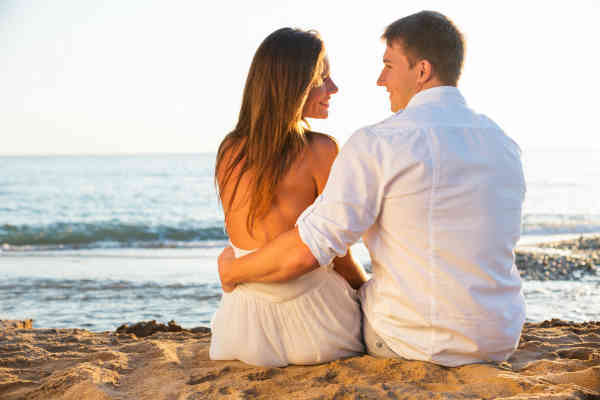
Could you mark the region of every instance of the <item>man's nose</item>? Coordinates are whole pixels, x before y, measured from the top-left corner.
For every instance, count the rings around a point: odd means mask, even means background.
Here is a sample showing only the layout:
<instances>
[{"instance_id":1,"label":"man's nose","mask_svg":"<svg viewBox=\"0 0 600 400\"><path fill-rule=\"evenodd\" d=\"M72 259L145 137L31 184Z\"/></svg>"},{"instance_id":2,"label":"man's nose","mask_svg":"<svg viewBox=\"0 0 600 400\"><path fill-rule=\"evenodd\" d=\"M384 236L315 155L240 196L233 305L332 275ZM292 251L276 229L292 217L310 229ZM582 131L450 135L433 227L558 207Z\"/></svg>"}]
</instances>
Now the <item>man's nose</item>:
<instances>
[{"instance_id":1,"label":"man's nose","mask_svg":"<svg viewBox=\"0 0 600 400\"><path fill-rule=\"evenodd\" d=\"M385 80L382 72L379 76L376 83L377 83L377 86L384 86L385 84Z\"/></svg>"}]
</instances>

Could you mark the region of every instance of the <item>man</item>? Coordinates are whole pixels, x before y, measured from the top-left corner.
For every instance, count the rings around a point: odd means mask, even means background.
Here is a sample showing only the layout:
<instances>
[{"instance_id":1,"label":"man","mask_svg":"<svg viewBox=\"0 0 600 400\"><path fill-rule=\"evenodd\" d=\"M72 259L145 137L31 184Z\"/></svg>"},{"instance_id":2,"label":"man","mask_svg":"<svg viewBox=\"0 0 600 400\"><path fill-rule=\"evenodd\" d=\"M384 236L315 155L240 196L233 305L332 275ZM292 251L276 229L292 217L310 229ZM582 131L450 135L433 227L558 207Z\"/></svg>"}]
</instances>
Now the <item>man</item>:
<instances>
[{"instance_id":1,"label":"man","mask_svg":"<svg viewBox=\"0 0 600 400\"><path fill-rule=\"evenodd\" d=\"M229 291L237 284L245 282L275 282L293 279L344 254L361 236L371 256L373 276L360 290L364 322L363 332L369 354L377 356L424 360L447 366L507 359L517 346L525 314L520 278L513 259L513 250L520 235L521 209L525 191L519 148L493 121L470 110L456 87L462 67L464 48L462 36L450 20L436 12L424 11L401 19L388 26L382 37L387 42L383 69L377 83L389 92L393 116L377 124L357 130L343 147L333 166L325 190L299 218L295 229L283 234L255 253L235 260L229 248L219 257L219 269L224 290Z\"/></svg>"}]
</instances>

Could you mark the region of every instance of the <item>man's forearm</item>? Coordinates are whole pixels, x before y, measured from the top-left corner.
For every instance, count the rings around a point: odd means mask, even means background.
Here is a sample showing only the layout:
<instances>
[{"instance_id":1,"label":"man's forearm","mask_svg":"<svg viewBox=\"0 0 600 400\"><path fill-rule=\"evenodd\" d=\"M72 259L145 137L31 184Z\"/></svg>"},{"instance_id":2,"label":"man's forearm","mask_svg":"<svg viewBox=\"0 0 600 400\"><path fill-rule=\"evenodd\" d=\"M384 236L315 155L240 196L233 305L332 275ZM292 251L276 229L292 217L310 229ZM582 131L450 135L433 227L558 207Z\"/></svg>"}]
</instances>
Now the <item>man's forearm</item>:
<instances>
[{"instance_id":1,"label":"man's forearm","mask_svg":"<svg viewBox=\"0 0 600 400\"><path fill-rule=\"evenodd\" d=\"M219 268L220 277L222 282L228 285L235 285L248 282L281 282L293 279L318 267L318 262L301 239L297 227L281 235L258 250L250 254L237 259Z\"/></svg>"}]
</instances>

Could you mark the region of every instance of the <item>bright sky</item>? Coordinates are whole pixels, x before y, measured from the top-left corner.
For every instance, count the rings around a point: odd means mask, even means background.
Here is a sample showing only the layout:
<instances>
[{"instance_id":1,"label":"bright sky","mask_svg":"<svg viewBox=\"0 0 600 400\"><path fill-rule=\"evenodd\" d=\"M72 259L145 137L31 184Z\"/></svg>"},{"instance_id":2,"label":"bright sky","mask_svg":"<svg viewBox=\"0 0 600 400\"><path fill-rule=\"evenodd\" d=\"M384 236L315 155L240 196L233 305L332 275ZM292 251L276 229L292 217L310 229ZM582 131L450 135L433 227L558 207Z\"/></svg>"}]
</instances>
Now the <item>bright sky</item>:
<instances>
[{"instance_id":1,"label":"bright sky","mask_svg":"<svg viewBox=\"0 0 600 400\"><path fill-rule=\"evenodd\" d=\"M1 0L0 5L0 154L191 152L213 152L236 121L247 71L256 48L269 33L283 26L319 29L325 41L331 62L332 76L341 90L332 98L329 120L312 120L312 127L335 136L342 144L354 130L390 115L386 90L375 85L385 46L378 40L386 25L399 18L424 9L438 10L451 18L465 34L467 45L465 66L459 86L471 107L490 116L524 147L600 147L600 130L598 122L600 54L597 41L600 36L600 0L475 2L471 1L387 1L341 2L314 0L230 2L124 0Z\"/></svg>"}]
</instances>

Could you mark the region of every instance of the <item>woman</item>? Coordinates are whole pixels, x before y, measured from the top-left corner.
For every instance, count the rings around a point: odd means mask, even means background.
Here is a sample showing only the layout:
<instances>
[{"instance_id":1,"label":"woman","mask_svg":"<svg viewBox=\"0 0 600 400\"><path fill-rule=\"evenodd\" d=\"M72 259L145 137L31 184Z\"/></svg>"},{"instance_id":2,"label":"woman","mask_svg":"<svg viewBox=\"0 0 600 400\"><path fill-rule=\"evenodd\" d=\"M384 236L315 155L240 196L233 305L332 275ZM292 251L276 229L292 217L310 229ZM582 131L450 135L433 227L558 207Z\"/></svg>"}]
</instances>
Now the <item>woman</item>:
<instances>
[{"instance_id":1,"label":"woman","mask_svg":"<svg viewBox=\"0 0 600 400\"><path fill-rule=\"evenodd\" d=\"M329 136L309 131L305 118L328 118L329 97L338 91L329 74L329 65L322 40L316 33L283 27L269 35L258 48L249 71L237 125L223 140L217 154L216 179L225 215L225 222L232 246L238 257L264 245L270 240L293 227L298 216L310 205L325 186L331 165L338 151L336 142ZM314 364L362 353L364 349L361 337L361 314L355 290L366 280L363 270L349 254L336 260L333 265L319 268L290 282L275 284L252 283L240 285L231 293L224 293L220 306L213 318L210 357L214 360L238 359L253 365L280 367L290 364Z\"/></svg>"}]
</instances>

